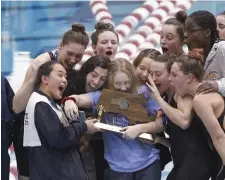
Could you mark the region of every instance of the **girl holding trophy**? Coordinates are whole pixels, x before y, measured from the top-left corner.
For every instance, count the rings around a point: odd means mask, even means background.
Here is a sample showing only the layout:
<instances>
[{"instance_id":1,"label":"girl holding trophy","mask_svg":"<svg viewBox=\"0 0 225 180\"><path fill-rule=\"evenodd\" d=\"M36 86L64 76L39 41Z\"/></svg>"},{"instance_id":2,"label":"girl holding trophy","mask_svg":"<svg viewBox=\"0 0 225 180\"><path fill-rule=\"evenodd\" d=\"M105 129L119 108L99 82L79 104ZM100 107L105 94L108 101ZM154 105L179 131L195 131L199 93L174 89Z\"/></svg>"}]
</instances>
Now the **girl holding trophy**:
<instances>
[{"instance_id":1,"label":"girl holding trophy","mask_svg":"<svg viewBox=\"0 0 225 180\"><path fill-rule=\"evenodd\" d=\"M132 180L139 179L143 180L148 179L160 180L161 176L161 171L159 157L159 150L156 149L154 144L150 143L145 143L137 139L132 139L124 138L121 134L113 132L108 131L104 131L103 136L105 151L104 156L107 161L109 165L110 169L105 171L105 178L110 179L117 180L115 179ZM109 89L122 92L137 94L137 81L134 70L133 65L125 59L118 59L112 62L109 73ZM76 116L76 112L77 106L87 108L92 107L95 109L101 95L101 91L96 91L85 94L77 95L72 95L72 97L76 99L76 104L70 100L66 101L64 107L66 115L71 117ZM127 127L131 124L128 118L122 114L108 113L105 112L102 118L103 122L107 124L123 127ZM151 111L150 113L157 111L161 108L153 104L148 104L147 111ZM156 128L160 131L163 127L163 123L157 123L158 127ZM161 117L160 114L156 117L156 121L160 121Z\"/></svg>"}]
</instances>

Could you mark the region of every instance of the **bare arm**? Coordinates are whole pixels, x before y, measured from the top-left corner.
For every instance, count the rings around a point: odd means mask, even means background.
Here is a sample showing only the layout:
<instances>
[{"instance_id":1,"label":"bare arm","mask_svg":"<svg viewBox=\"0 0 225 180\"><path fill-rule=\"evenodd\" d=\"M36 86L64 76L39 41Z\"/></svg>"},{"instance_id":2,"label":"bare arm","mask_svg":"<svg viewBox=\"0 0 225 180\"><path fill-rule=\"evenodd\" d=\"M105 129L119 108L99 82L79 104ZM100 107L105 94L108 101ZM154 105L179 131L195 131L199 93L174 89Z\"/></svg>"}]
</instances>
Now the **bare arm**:
<instances>
[{"instance_id":1,"label":"bare arm","mask_svg":"<svg viewBox=\"0 0 225 180\"><path fill-rule=\"evenodd\" d=\"M13 108L14 112L19 113L25 110L26 106L31 95L34 89L34 86L37 74L37 71L41 64L42 64L50 60L50 57L48 53L46 53L39 55L37 58L32 61L26 73L25 78L22 85L18 91L16 93L13 99Z\"/></svg>"},{"instance_id":2,"label":"bare arm","mask_svg":"<svg viewBox=\"0 0 225 180\"><path fill-rule=\"evenodd\" d=\"M76 100L76 104L78 107L87 108L91 108L93 103L91 97L87 94L82 94L78 95L71 95L72 98L73 96Z\"/></svg>"},{"instance_id":3,"label":"bare arm","mask_svg":"<svg viewBox=\"0 0 225 180\"><path fill-rule=\"evenodd\" d=\"M171 106L160 97L157 100L157 101L164 112L167 116L173 123L177 125L183 129L187 129L190 126L192 117L192 97L187 95L183 97L177 96L177 108L174 108Z\"/></svg>"},{"instance_id":4,"label":"bare arm","mask_svg":"<svg viewBox=\"0 0 225 180\"><path fill-rule=\"evenodd\" d=\"M137 138L140 134L145 133L149 133L153 134L164 131L164 129L162 119L162 112L160 111L159 110L155 121L153 122L145 123L141 124L137 124L132 126L125 127L121 129L121 132L123 132L123 136L124 138L133 139Z\"/></svg>"},{"instance_id":5,"label":"bare arm","mask_svg":"<svg viewBox=\"0 0 225 180\"><path fill-rule=\"evenodd\" d=\"M142 133L149 133L153 134L157 133L162 132L165 130L162 119L162 112L160 111L157 112L157 116L155 120L156 121L154 121L147 123L141 124L137 124L140 126L141 132Z\"/></svg>"},{"instance_id":6,"label":"bare arm","mask_svg":"<svg viewBox=\"0 0 225 180\"><path fill-rule=\"evenodd\" d=\"M154 143L158 143L163 145L169 148L171 148L171 145L168 139L164 137L158 136L154 137L155 139L154 138Z\"/></svg>"},{"instance_id":7,"label":"bare arm","mask_svg":"<svg viewBox=\"0 0 225 180\"><path fill-rule=\"evenodd\" d=\"M225 134L220 125L214 113L214 110L212 104L208 101L206 101L203 95L198 95L197 97L196 95L193 101L193 107L195 111L200 118L204 124L212 139L214 146L219 154L222 160L223 160L223 164L225 165Z\"/></svg>"},{"instance_id":8,"label":"bare arm","mask_svg":"<svg viewBox=\"0 0 225 180\"><path fill-rule=\"evenodd\" d=\"M161 96L151 76L149 75L148 79L149 79L150 84L147 84L151 91L151 95L156 101L159 105L163 111L172 122L177 125L183 129L187 129L190 125L192 117L192 97L187 95L183 96L184 97L177 96L177 108L174 108L164 100Z\"/></svg>"},{"instance_id":9,"label":"bare arm","mask_svg":"<svg viewBox=\"0 0 225 180\"><path fill-rule=\"evenodd\" d=\"M68 118L71 119L77 119L78 115L79 117L78 107L87 108L89 108L93 106L94 102L92 95L94 95L94 92L92 92L91 95L89 94L73 95L69 96L75 98L76 100L76 104L74 101L70 100L65 101L64 108L65 113Z\"/></svg>"}]
</instances>

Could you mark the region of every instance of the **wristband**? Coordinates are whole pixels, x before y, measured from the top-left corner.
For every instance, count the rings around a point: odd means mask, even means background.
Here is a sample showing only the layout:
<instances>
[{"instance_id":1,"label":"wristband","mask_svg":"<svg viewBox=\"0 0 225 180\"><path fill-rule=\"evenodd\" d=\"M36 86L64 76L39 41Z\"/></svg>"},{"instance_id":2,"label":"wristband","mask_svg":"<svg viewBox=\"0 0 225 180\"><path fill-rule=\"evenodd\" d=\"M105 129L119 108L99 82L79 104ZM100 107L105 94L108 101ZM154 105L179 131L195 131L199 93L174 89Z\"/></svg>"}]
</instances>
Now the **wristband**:
<instances>
[{"instance_id":1,"label":"wristband","mask_svg":"<svg viewBox=\"0 0 225 180\"><path fill-rule=\"evenodd\" d=\"M76 105L76 99L73 97L67 96L69 97L65 97L61 100L61 104L64 105L67 100L72 100Z\"/></svg>"}]
</instances>

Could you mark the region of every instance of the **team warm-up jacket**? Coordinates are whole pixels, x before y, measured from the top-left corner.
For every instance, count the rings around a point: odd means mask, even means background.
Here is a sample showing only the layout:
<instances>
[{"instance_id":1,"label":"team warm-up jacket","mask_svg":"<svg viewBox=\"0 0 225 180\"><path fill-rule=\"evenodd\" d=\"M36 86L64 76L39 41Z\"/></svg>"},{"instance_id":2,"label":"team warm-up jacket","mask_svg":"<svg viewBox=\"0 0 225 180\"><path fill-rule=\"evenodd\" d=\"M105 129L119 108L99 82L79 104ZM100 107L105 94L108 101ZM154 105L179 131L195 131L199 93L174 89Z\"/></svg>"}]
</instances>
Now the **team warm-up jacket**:
<instances>
[{"instance_id":1,"label":"team warm-up jacket","mask_svg":"<svg viewBox=\"0 0 225 180\"><path fill-rule=\"evenodd\" d=\"M204 67L205 72L204 79L213 80L217 80L218 86L218 90L221 95L225 97L225 41L220 40L222 41L215 42L211 50L206 59Z\"/></svg>"},{"instance_id":2,"label":"team warm-up jacket","mask_svg":"<svg viewBox=\"0 0 225 180\"><path fill-rule=\"evenodd\" d=\"M87 125L83 122L74 122L69 123L61 107L56 104L53 100L46 96L42 91L36 91L32 93L28 103L25 114L24 123L24 138L23 145L29 148L29 156L30 180L38 180L42 179L51 180L86 180L86 174L77 148L76 148L79 143L79 140L82 134L87 130Z\"/></svg>"}]
</instances>

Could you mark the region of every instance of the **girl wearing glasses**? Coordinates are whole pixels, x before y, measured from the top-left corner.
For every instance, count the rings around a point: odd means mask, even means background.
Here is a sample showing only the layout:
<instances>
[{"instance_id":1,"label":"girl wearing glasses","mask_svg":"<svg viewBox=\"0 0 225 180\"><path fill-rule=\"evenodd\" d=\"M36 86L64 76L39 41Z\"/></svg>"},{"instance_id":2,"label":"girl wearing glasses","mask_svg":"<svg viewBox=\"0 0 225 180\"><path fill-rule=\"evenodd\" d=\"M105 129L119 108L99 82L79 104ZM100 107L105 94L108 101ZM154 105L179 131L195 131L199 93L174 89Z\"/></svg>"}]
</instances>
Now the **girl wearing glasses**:
<instances>
[{"instance_id":1,"label":"girl wearing glasses","mask_svg":"<svg viewBox=\"0 0 225 180\"><path fill-rule=\"evenodd\" d=\"M203 93L216 91L220 93L225 97L225 41L220 41L217 30L217 24L214 15L207 11L198 11L194 12L186 18L185 25L184 41L188 46L189 50L196 48L202 48L204 51L204 69L205 73L204 76L204 80L201 84L197 90L197 93Z\"/></svg>"}]
</instances>

